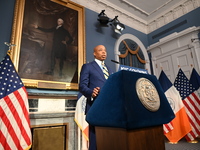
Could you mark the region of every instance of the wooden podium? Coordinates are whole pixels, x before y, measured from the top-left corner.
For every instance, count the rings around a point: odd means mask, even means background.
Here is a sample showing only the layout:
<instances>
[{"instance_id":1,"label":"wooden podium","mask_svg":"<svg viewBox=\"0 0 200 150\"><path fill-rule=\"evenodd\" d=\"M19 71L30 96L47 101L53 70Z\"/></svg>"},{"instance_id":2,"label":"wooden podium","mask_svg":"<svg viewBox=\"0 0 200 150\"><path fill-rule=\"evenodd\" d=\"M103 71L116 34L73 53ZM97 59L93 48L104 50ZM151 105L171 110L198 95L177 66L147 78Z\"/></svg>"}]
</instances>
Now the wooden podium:
<instances>
[{"instance_id":1,"label":"wooden podium","mask_svg":"<svg viewBox=\"0 0 200 150\"><path fill-rule=\"evenodd\" d=\"M164 136L163 133L163 127L162 125L160 126L150 127L138 129L128 130L120 128L102 127L95 126L96 132L97 150L149 150L165 150Z\"/></svg>"},{"instance_id":2,"label":"wooden podium","mask_svg":"<svg viewBox=\"0 0 200 150\"><path fill-rule=\"evenodd\" d=\"M120 71L116 73L111 75L110 75L97 98L88 112L86 116L86 120L92 125L95 126L96 134L97 150L165 150L164 136L163 131L163 125L171 121L175 116L161 87L156 77L152 75L138 73L134 72L126 71ZM148 98L141 100L138 95L137 89L144 89L139 91L147 94ZM139 88L137 84L141 79L149 82L139 82L143 85ZM145 107L144 102L148 102L149 107ZM159 96L155 96L156 90ZM159 106L156 110L154 106ZM157 105L157 102L160 102L160 105ZM148 84L150 82L153 84ZM151 91L154 89L154 92Z\"/></svg>"}]
</instances>

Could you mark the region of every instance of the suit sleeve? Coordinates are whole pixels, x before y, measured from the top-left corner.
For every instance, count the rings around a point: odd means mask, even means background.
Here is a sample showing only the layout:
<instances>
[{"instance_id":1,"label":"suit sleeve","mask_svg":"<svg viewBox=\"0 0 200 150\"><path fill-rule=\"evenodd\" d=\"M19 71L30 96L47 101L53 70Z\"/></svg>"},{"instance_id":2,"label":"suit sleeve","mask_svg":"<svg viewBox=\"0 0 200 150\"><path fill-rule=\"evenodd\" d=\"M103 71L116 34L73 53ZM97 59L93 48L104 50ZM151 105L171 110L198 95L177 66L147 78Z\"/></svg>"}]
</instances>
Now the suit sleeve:
<instances>
[{"instance_id":1,"label":"suit sleeve","mask_svg":"<svg viewBox=\"0 0 200 150\"><path fill-rule=\"evenodd\" d=\"M66 35L69 39L68 38L67 44L71 44L73 41L73 39L69 32L66 30L65 31Z\"/></svg>"},{"instance_id":2,"label":"suit sleeve","mask_svg":"<svg viewBox=\"0 0 200 150\"><path fill-rule=\"evenodd\" d=\"M54 32L55 31L55 27L54 27L47 29L40 27L36 28L44 32Z\"/></svg>"},{"instance_id":3,"label":"suit sleeve","mask_svg":"<svg viewBox=\"0 0 200 150\"><path fill-rule=\"evenodd\" d=\"M90 80L89 82L90 74L90 70L87 64L84 64L82 67L80 75L79 90L85 97L90 98L91 98L93 90L89 88Z\"/></svg>"}]
</instances>

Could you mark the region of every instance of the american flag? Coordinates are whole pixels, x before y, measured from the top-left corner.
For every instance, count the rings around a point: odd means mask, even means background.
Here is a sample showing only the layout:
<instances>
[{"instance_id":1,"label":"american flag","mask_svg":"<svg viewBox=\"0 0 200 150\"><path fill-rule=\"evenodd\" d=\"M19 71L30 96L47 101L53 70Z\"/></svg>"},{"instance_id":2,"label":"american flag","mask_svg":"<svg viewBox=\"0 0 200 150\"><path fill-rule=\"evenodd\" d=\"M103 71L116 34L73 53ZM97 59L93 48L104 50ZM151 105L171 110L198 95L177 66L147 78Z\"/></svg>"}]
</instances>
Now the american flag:
<instances>
[{"instance_id":1,"label":"american flag","mask_svg":"<svg viewBox=\"0 0 200 150\"><path fill-rule=\"evenodd\" d=\"M188 142L193 140L200 135L200 100L197 93L196 94L195 89L183 72L180 68L179 71L174 83L174 85L179 92L185 106L187 114L189 118L190 123L192 130L185 136Z\"/></svg>"},{"instance_id":2,"label":"american flag","mask_svg":"<svg viewBox=\"0 0 200 150\"><path fill-rule=\"evenodd\" d=\"M190 82L195 88L195 89L197 92L200 98L200 77L196 70L194 69L196 68L193 68L192 73L190 77Z\"/></svg>"},{"instance_id":3,"label":"american flag","mask_svg":"<svg viewBox=\"0 0 200 150\"><path fill-rule=\"evenodd\" d=\"M19 76L18 75L12 62L9 55L5 55L7 56L0 62L0 149L3 150L26 150L30 148L31 146L31 138L30 121L29 117L28 98L26 90Z\"/></svg>"}]
</instances>

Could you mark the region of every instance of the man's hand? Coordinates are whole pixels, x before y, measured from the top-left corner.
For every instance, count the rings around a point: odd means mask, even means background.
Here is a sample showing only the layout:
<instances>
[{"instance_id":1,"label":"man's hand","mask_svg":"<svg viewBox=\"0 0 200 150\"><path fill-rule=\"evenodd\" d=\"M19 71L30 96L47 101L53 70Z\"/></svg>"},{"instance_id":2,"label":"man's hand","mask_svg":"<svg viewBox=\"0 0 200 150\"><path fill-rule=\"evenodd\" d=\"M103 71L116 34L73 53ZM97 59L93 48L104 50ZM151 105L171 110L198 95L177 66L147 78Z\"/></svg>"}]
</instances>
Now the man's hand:
<instances>
[{"instance_id":1,"label":"man's hand","mask_svg":"<svg viewBox=\"0 0 200 150\"><path fill-rule=\"evenodd\" d=\"M92 97L95 98L97 96L98 96L100 89L100 87L97 87L93 89Z\"/></svg>"},{"instance_id":2,"label":"man's hand","mask_svg":"<svg viewBox=\"0 0 200 150\"><path fill-rule=\"evenodd\" d=\"M62 41L62 43L66 45L68 43L66 41Z\"/></svg>"},{"instance_id":3,"label":"man's hand","mask_svg":"<svg viewBox=\"0 0 200 150\"><path fill-rule=\"evenodd\" d=\"M31 24L33 27L37 29L38 27L39 26L35 24Z\"/></svg>"}]
</instances>

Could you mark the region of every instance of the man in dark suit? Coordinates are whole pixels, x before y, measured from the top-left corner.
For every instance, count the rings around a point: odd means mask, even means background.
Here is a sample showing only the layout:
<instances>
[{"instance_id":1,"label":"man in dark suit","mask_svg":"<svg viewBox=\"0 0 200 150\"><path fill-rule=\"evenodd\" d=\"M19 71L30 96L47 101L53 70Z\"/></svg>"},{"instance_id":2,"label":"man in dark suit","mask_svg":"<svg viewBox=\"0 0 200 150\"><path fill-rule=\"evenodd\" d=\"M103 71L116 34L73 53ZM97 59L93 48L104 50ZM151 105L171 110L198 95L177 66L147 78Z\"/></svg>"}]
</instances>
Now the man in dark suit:
<instances>
[{"instance_id":1,"label":"man in dark suit","mask_svg":"<svg viewBox=\"0 0 200 150\"><path fill-rule=\"evenodd\" d=\"M53 38L53 43L51 53L51 63L50 70L44 74L53 75L54 71L55 64L56 60L56 58L59 59L59 66L60 68L59 75L62 76L62 72L64 63L64 61L66 58L66 47L67 45L72 43L73 39L68 31L63 27L63 23L64 23L63 19L59 18L57 21L57 26L52 28L47 29L40 27L36 25L35 24L35 28L36 28L44 32L52 32L54 33Z\"/></svg>"},{"instance_id":2,"label":"man in dark suit","mask_svg":"<svg viewBox=\"0 0 200 150\"><path fill-rule=\"evenodd\" d=\"M101 89L106 81L106 77L104 75L102 65L102 61L103 63L107 56L107 54L105 46L101 45L99 45L94 48L93 56L94 55L95 60L89 63L83 65L81 70L80 77L79 89L82 94L87 98L86 108L85 112L86 114L86 116L89 109L92 105L99 93ZM89 150L96 150L96 143L95 130L94 126L89 125ZM109 75L112 73L111 69L107 66L106 67Z\"/></svg>"}]
</instances>

